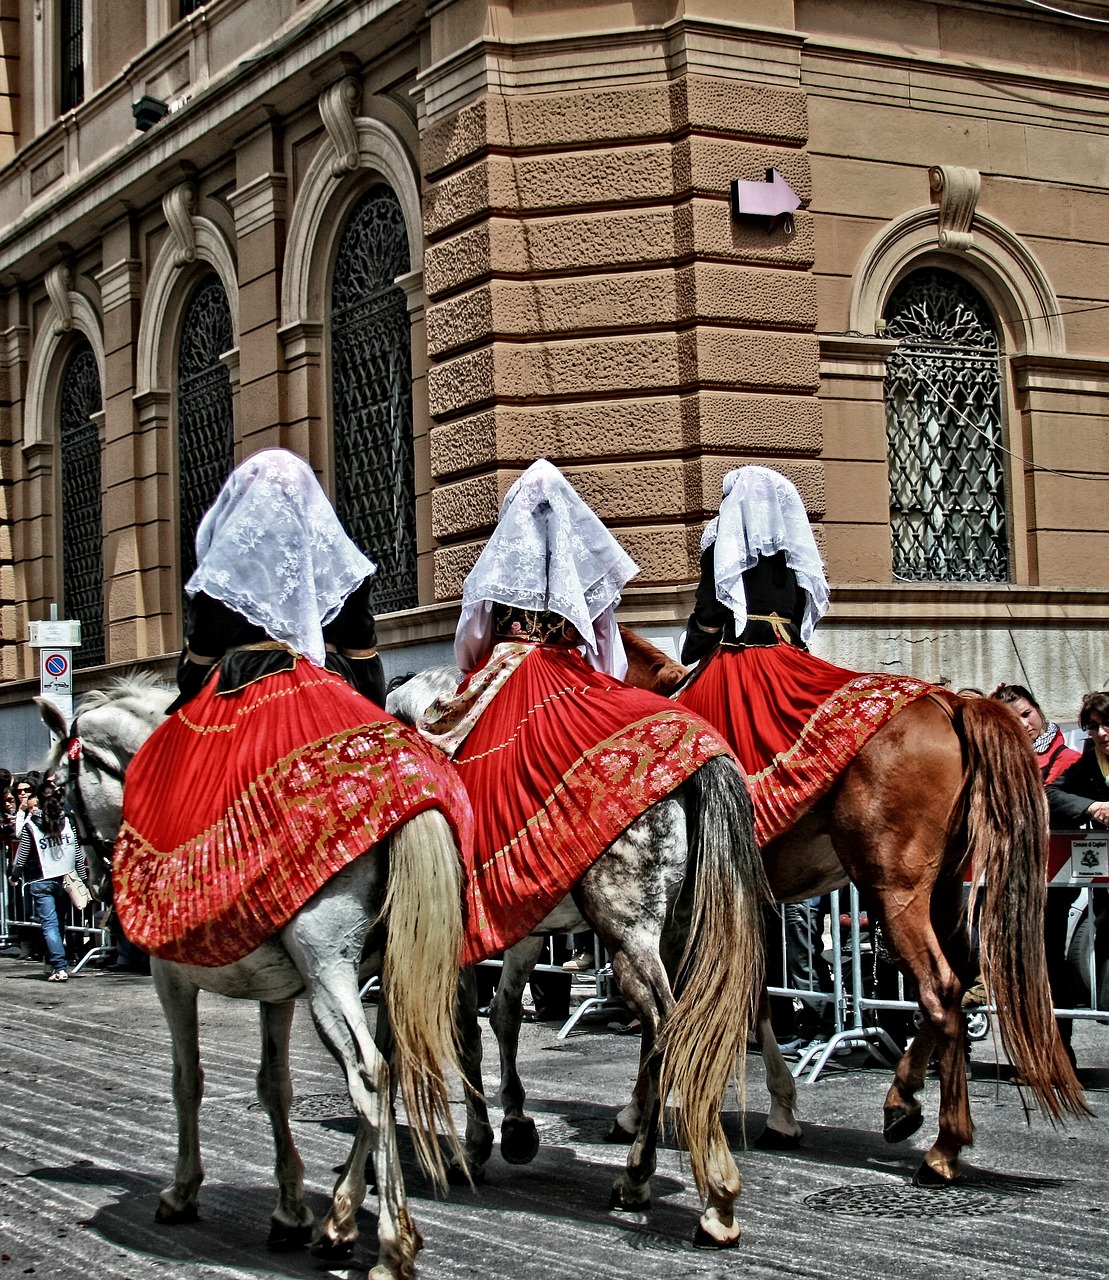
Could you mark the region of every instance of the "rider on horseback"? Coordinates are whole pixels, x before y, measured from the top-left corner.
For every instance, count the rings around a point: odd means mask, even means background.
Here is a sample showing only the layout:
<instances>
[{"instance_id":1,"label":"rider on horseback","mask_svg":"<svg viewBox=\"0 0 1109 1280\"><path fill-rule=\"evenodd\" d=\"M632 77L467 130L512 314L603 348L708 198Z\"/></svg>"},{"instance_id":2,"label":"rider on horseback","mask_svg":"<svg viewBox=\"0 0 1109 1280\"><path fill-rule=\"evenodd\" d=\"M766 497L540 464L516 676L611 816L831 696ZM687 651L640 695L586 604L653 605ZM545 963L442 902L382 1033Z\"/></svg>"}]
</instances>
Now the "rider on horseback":
<instances>
[{"instance_id":1,"label":"rider on horseback","mask_svg":"<svg viewBox=\"0 0 1109 1280\"><path fill-rule=\"evenodd\" d=\"M712 757L729 754L720 736L667 700L623 683L627 662L614 613L621 589L638 569L601 521L551 463L541 458L508 490L493 534L465 582L454 652L465 679L455 697L435 703L421 722L421 731L453 757L474 807L476 864L470 881L469 961L503 950L527 934L634 819L680 785Z\"/></svg>"},{"instance_id":2,"label":"rider on horseback","mask_svg":"<svg viewBox=\"0 0 1109 1280\"><path fill-rule=\"evenodd\" d=\"M197 568L184 589L190 597L187 644L179 669L180 695L166 720L139 750L128 770L123 817L113 868L117 910L128 935L154 955L196 964L221 965L240 959L279 929L341 868L427 807L443 809L458 833L469 826L468 806L452 770L411 731L380 710L384 695L367 592L376 567L349 539L307 462L283 449L267 449L252 455L230 475L197 531Z\"/></svg>"}]
</instances>

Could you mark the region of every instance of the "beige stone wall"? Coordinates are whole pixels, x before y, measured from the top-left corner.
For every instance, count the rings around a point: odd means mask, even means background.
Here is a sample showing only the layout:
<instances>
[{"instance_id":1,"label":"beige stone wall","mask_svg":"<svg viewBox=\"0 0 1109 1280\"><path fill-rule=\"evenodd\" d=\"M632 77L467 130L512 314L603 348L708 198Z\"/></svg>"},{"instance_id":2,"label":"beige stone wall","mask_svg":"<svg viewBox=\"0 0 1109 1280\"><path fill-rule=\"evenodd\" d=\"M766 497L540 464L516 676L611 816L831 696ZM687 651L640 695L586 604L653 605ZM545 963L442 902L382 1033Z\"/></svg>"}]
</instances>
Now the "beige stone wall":
<instances>
[{"instance_id":1,"label":"beige stone wall","mask_svg":"<svg viewBox=\"0 0 1109 1280\"><path fill-rule=\"evenodd\" d=\"M871 334L881 309L853 316L851 303L875 239L897 219L933 200L927 173L932 165L965 166L981 174L976 216L1003 226L1040 269L1051 290L1063 342L1051 352L1033 336L1026 317L1044 309L1044 299L1024 300L980 232L966 251L943 250L936 235L876 291L877 306L913 265L942 265L968 279L985 294L1000 323L1010 463L1009 480L1015 582L1050 587L1109 587L1109 559L1104 556L1109 514L1096 510L1098 485L1077 475L1055 476L1036 467L1104 476L1108 402L1103 393L1109 347L1109 148L1104 91L1109 84L1109 35L1095 25L1060 24L1047 14L1029 15L1026 23L979 6L874 4L865 7L820 0L797 0L797 26L809 33L801 64L810 117L817 278L823 358L824 450L829 500L827 538L832 576L843 582L889 582L890 562L884 509L885 451L881 344L845 357L843 333L854 325Z\"/></svg>"},{"instance_id":2,"label":"beige stone wall","mask_svg":"<svg viewBox=\"0 0 1109 1280\"><path fill-rule=\"evenodd\" d=\"M93 93L66 122L41 117L30 4L0 0L0 334L0 680L34 677L24 633L57 595L58 559L51 391L75 333L87 335L103 364L105 586L110 664L161 660L180 643L171 337L190 280L218 268L234 304L237 347L227 355L234 388L237 456L272 442L298 449L332 483L326 288L337 230L365 186L382 176L399 191L412 225L412 272L402 281L412 325L420 607L382 627L388 645L444 641L453 628L453 602L514 476L540 453L560 463L644 568L625 605L628 618L673 631L687 612L701 525L717 506L723 473L742 461L768 461L797 480L826 553L837 601L825 630L830 653L863 667L887 661L865 636L877 619L903 668L973 683L976 674L1012 615L1044 654L1055 623L1087 633L1079 679L1094 679L1109 571L1109 518L1096 485L1067 472L1109 476L1109 130L1109 38L1091 26L986 1L667 0L563 6L521 0L388 3L370 23L363 7L288 0L218 0L195 21L171 25L168 6L130 3L135 26L97 42ZM874 328L890 290L915 263L939 263L967 275L997 314L1003 341L1015 584L995 591L913 591L891 581L882 374L891 346ZM729 182L760 177L776 166L805 201L789 229L736 221L729 210ZM982 181L968 247L944 248L928 170L935 165L975 169ZM130 102L142 92L187 104L143 137L131 129ZM182 265L166 204L187 197L196 253ZM942 673L928 667L929 621L948 617Z\"/></svg>"},{"instance_id":3,"label":"beige stone wall","mask_svg":"<svg viewBox=\"0 0 1109 1280\"><path fill-rule=\"evenodd\" d=\"M437 598L456 596L509 483L532 458L544 454L563 466L641 564L640 585L681 583L695 576L700 521L717 504L723 473L741 457L769 457L804 477L819 518L824 491L814 459L821 443L811 220L800 211L791 231L732 221L729 182L777 167L805 200L812 194L804 97L793 89L701 74L670 76L662 66L639 73L634 84L513 95L488 93L432 124L424 133L427 322L434 492L432 506Z\"/></svg>"}]
</instances>

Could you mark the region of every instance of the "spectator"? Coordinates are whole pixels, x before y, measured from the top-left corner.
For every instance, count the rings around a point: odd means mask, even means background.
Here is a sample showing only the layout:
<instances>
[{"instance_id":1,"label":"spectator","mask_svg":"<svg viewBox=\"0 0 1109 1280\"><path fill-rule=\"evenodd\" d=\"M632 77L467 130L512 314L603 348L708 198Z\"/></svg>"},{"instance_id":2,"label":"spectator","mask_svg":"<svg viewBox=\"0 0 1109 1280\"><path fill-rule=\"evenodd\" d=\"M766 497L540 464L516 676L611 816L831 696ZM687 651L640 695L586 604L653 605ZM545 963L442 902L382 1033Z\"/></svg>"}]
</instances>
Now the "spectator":
<instances>
[{"instance_id":1,"label":"spectator","mask_svg":"<svg viewBox=\"0 0 1109 1280\"><path fill-rule=\"evenodd\" d=\"M61 922L68 907L68 898L62 880L67 873L75 871L82 880L87 880L85 855L63 810L61 797L56 788L40 782L38 794L39 808L30 811L22 827L11 877L12 884L23 882L27 888L36 920L41 925L49 973L48 980L54 982L68 982L68 971Z\"/></svg>"},{"instance_id":2,"label":"spectator","mask_svg":"<svg viewBox=\"0 0 1109 1280\"><path fill-rule=\"evenodd\" d=\"M1047 787L1052 826L1058 828L1109 827L1109 691L1097 691L1085 695L1079 714L1079 724L1089 735L1083 750ZM1052 982L1053 1001L1057 1007L1073 1006L1079 994L1071 971L1065 960L1070 908L1080 889L1055 889L1049 893L1047 923L1048 967ZM1101 929L1098 936L1097 961L1099 971L1109 957L1109 921L1106 917L1109 897L1104 890L1092 890L1090 908ZM1071 1027L1069 1019L1059 1019L1060 1032L1070 1052Z\"/></svg>"},{"instance_id":3,"label":"spectator","mask_svg":"<svg viewBox=\"0 0 1109 1280\"><path fill-rule=\"evenodd\" d=\"M1064 736L1058 725L1046 718L1032 693L1026 687L1016 684L1000 685L992 695L993 699L1009 705L1021 721L1032 743L1045 785L1055 782L1068 767L1079 760L1080 753L1067 746Z\"/></svg>"},{"instance_id":4,"label":"spectator","mask_svg":"<svg viewBox=\"0 0 1109 1280\"><path fill-rule=\"evenodd\" d=\"M15 834L18 839L24 825L30 815L38 807L39 801L38 793L43 781L42 775L36 771L31 771L15 783L15 790L18 802L18 809L15 821Z\"/></svg>"}]
</instances>

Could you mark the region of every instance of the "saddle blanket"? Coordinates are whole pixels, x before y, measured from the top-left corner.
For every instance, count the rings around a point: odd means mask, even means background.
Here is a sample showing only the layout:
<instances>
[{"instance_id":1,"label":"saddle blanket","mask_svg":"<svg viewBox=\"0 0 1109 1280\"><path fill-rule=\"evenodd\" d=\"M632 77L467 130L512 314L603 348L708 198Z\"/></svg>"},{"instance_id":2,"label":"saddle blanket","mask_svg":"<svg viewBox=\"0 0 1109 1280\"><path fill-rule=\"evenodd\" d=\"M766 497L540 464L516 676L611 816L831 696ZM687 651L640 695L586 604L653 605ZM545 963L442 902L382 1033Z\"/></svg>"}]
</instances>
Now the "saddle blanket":
<instances>
[{"instance_id":1,"label":"saddle blanket","mask_svg":"<svg viewBox=\"0 0 1109 1280\"><path fill-rule=\"evenodd\" d=\"M135 756L127 772L121 830L116 842L113 869L116 910L128 938L155 956L195 965L218 966L240 959L276 933L340 869L425 808L438 808L447 817L461 846L470 844L472 823L467 795L449 761L420 737L326 670L299 659L292 670L272 673L228 694L215 694L215 679L156 730Z\"/></svg>"},{"instance_id":2,"label":"saddle blanket","mask_svg":"<svg viewBox=\"0 0 1109 1280\"><path fill-rule=\"evenodd\" d=\"M785 833L828 792L868 740L897 714L935 687L921 680L877 674L861 675L838 667L790 644L738 649L720 646L702 665L691 682L675 699L721 731L745 770L755 813L756 835L762 845Z\"/></svg>"},{"instance_id":3,"label":"saddle blanket","mask_svg":"<svg viewBox=\"0 0 1109 1280\"><path fill-rule=\"evenodd\" d=\"M590 668L575 648L507 642L497 645L487 663L475 671L455 698L438 701L420 722L420 729L452 755L474 812L474 857L468 868L466 940L463 963L473 963L501 952L531 932L609 846L641 813L676 789L708 760L730 751L723 739L699 718L658 695L635 688Z\"/></svg>"}]
</instances>

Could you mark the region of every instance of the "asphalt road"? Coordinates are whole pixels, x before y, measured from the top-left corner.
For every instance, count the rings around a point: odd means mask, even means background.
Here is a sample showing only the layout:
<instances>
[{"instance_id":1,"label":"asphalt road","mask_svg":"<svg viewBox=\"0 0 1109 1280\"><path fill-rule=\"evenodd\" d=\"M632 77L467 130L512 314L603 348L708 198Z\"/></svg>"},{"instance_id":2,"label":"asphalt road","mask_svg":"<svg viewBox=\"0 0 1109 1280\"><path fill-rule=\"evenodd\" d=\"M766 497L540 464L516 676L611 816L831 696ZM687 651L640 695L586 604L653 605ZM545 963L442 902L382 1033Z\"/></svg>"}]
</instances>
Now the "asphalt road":
<instances>
[{"instance_id":1,"label":"asphalt road","mask_svg":"<svg viewBox=\"0 0 1109 1280\"><path fill-rule=\"evenodd\" d=\"M652 1212L641 1219L607 1213L605 1206L624 1153L602 1140L634 1074L635 1039L609 1033L601 1023L560 1043L550 1026L524 1026L521 1067L544 1145L532 1166L510 1167L494 1156L487 1185L436 1199L416 1167L402 1129L411 1208L424 1238L420 1276L504 1280L850 1276L854 1280L1069 1277L1109 1276L1109 1134L1102 1118L1057 1131L1035 1116L1026 1124L1019 1092L988 1041L974 1045L970 1088L978 1134L964 1186L940 1193L914 1190L909 1179L934 1131L937 1087L928 1082L925 1128L910 1142L891 1148L880 1137L881 1104L890 1074L857 1054L836 1061L816 1084L800 1086L804 1145L788 1155L744 1149L738 1113L725 1117L745 1182L738 1213L745 1232L738 1248L723 1254L694 1252L688 1244L699 1210L686 1163L672 1147L661 1150ZM197 1224L167 1228L153 1222L158 1189L168 1181L175 1143L167 1036L150 979L88 973L63 986L44 983L38 963L0 958L0 1280L246 1280L254 1277L363 1279L375 1256L373 1197L361 1213L363 1232L352 1265L331 1269L304 1252L272 1254L264 1245L274 1198L269 1124L254 1103L257 1017L253 1007L202 996L202 1049L208 1080L202 1120L207 1175ZM354 1128L338 1071L319 1043L303 1009L298 1009L294 1040L295 1124L313 1209L321 1216ZM1105 1111L1109 1084L1109 1028L1082 1023L1074 1034L1081 1076L1095 1110ZM766 1100L757 1057L752 1064L746 1132L760 1132ZM496 1053L487 1031L487 1067Z\"/></svg>"}]
</instances>

